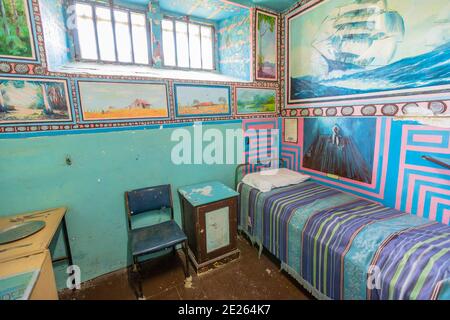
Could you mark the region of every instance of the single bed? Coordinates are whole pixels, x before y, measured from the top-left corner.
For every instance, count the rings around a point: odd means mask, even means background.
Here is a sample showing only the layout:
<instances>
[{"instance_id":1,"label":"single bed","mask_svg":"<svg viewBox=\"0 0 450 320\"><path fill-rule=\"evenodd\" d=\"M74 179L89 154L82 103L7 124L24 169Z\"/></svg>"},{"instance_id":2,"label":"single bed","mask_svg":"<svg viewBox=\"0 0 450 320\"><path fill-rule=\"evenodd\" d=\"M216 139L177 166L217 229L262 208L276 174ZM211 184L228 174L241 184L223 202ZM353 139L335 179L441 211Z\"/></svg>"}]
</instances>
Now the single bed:
<instances>
[{"instance_id":1,"label":"single bed","mask_svg":"<svg viewBox=\"0 0 450 320\"><path fill-rule=\"evenodd\" d=\"M397 299L450 299L450 227L443 224L426 220L340 191L320 184L310 179L298 184L274 189L268 192L263 192L242 182L237 182L237 189L240 193L239 204L239 230L244 233L255 243L269 251L281 261L281 267L298 281L318 299L378 300ZM236 177L245 171L246 166L239 166Z\"/></svg>"}]
</instances>

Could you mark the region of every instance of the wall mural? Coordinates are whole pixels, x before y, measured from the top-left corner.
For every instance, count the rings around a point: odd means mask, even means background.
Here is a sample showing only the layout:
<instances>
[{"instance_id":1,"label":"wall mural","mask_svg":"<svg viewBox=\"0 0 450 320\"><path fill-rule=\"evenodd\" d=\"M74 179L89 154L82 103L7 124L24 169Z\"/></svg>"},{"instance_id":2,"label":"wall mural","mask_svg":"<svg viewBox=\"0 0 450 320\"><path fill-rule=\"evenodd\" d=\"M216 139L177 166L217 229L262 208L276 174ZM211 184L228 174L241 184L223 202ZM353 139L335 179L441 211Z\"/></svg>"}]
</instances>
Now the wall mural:
<instances>
[{"instance_id":1,"label":"wall mural","mask_svg":"<svg viewBox=\"0 0 450 320\"><path fill-rule=\"evenodd\" d=\"M289 103L329 101L346 98L367 97L380 97L381 91L385 95L418 93L435 89L448 88L450 83L450 3L446 0L405 0L401 1L385 0L327 0L317 1L317 5L295 11L287 17L288 39L288 77L287 82Z\"/></svg>"},{"instance_id":2,"label":"wall mural","mask_svg":"<svg viewBox=\"0 0 450 320\"><path fill-rule=\"evenodd\" d=\"M35 60L35 52L28 4L28 0L0 0L0 58L11 58L31 60Z\"/></svg>"},{"instance_id":3,"label":"wall mural","mask_svg":"<svg viewBox=\"0 0 450 320\"><path fill-rule=\"evenodd\" d=\"M78 81L77 83L83 118L84 121L107 120L130 119L157 118L166 118L169 116L168 105L167 88L165 84L161 83L135 83L113 82Z\"/></svg>"},{"instance_id":4,"label":"wall mural","mask_svg":"<svg viewBox=\"0 0 450 320\"><path fill-rule=\"evenodd\" d=\"M358 181L326 174L306 167L304 154L307 150L305 134L309 129L305 129L309 120L313 122L324 118L299 118L298 143L282 141L281 155L290 169L307 173L319 182L381 203L387 206L435 221L450 225L450 172L441 165L429 161L424 157L432 157L443 163L450 163L450 129L421 125L416 122L400 120L394 121L388 118L377 117L359 119L365 122L371 120L376 121L375 147L373 153L373 173L370 185ZM362 136L361 141L366 135L366 126L360 126L355 127L352 133L354 137ZM337 118L327 118L330 125L326 125L327 131ZM360 142L359 152L364 155L364 149L369 149ZM286 121L283 121L283 131L287 130ZM345 118L344 120L352 120L357 118ZM333 139L333 132L329 138ZM317 162L322 161L319 156Z\"/></svg>"},{"instance_id":5,"label":"wall mural","mask_svg":"<svg viewBox=\"0 0 450 320\"><path fill-rule=\"evenodd\" d=\"M237 114L243 114L266 113L275 113L277 109L277 91L273 89L264 89L244 87L237 87L235 96L236 98Z\"/></svg>"},{"instance_id":6,"label":"wall mural","mask_svg":"<svg viewBox=\"0 0 450 320\"><path fill-rule=\"evenodd\" d=\"M229 86L213 86L201 85L179 84L174 84L175 98L175 103L176 115L180 117L212 116L223 115L231 115L231 91Z\"/></svg>"},{"instance_id":7,"label":"wall mural","mask_svg":"<svg viewBox=\"0 0 450 320\"><path fill-rule=\"evenodd\" d=\"M275 81L278 79L277 70L278 52L277 54L278 30L278 16L263 12L258 10L256 13L257 16L256 21L256 65L257 63L256 72L256 80L270 80Z\"/></svg>"},{"instance_id":8,"label":"wall mural","mask_svg":"<svg viewBox=\"0 0 450 320\"><path fill-rule=\"evenodd\" d=\"M251 16L247 13L218 22L219 23L217 31L219 67L222 74L244 80L250 81L252 76L251 50L252 48L252 32L251 32L253 24Z\"/></svg>"},{"instance_id":9,"label":"wall mural","mask_svg":"<svg viewBox=\"0 0 450 320\"><path fill-rule=\"evenodd\" d=\"M304 140L303 167L328 174L339 176L369 184L372 182L376 131L376 118L370 118L364 119L360 118L309 118L304 120Z\"/></svg>"},{"instance_id":10,"label":"wall mural","mask_svg":"<svg viewBox=\"0 0 450 320\"><path fill-rule=\"evenodd\" d=\"M71 121L71 113L70 100L68 94L67 82L63 80L32 78L0 77L0 123L35 122L62 121Z\"/></svg>"}]
</instances>

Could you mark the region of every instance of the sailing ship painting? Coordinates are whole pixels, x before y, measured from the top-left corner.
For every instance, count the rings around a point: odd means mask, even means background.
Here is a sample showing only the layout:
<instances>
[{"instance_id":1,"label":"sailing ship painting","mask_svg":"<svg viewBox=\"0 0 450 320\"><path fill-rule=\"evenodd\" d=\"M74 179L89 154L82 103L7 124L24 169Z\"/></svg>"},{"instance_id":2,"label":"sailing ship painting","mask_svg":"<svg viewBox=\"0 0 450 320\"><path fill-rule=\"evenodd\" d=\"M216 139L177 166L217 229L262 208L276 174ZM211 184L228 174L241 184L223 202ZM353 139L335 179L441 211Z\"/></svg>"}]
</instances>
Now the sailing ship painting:
<instances>
[{"instance_id":1,"label":"sailing ship painting","mask_svg":"<svg viewBox=\"0 0 450 320\"><path fill-rule=\"evenodd\" d=\"M309 9L295 13L289 17L289 103L322 101L345 97L373 96L382 91L404 90L423 87L444 86L450 84L450 2L446 0L431 0L427 1L413 0L330 0L324 1ZM313 23L322 20L321 24Z\"/></svg>"},{"instance_id":2,"label":"sailing ship painting","mask_svg":"<svg viewBox=\"0 0 450 320\"><path fill-rule=\"evenodd\" d=\"M67 121L71 120L71 113L70 102L68 94L67 84L65 80L57 80L30 78L20 78L0 77L0 123L19 123L57 121Z\"/></svg>"}]
</instances>

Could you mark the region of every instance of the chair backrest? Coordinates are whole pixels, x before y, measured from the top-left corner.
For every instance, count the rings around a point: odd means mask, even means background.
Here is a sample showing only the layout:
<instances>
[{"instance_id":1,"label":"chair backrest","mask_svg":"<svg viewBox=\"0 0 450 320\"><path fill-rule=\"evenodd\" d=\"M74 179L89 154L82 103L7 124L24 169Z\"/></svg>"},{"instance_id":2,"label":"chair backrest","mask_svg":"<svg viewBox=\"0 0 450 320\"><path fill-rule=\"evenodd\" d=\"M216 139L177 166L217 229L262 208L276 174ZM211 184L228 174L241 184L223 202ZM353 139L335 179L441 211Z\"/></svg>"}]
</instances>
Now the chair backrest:
<instances>
[{"instance_id":1,"label":"chair backrest","mask_svg":"<svg viewBox=\"0 0 450 320\"><path fill-rule=\"evenodd\" d=\"M171 210L171 219L173 219L173 205L171 189L171 185L160 185L162 186L157 186L130 191L125 193L125 196L127 211L129 217L137 215L142 213L156 210L160 210L166 208Z\"/></svg>"}]
</instances>

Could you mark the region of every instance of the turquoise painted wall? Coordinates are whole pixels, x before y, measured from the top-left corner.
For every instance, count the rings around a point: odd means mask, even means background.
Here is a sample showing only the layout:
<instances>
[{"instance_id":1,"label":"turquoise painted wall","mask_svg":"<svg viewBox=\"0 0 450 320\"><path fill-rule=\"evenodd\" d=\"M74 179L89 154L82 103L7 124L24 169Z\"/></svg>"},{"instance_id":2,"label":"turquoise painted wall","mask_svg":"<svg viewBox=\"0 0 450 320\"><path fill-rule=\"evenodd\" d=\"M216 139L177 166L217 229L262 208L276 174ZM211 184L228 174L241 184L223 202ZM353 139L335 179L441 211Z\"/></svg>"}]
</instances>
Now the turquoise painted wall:
<instances>
[{"instance_id":1,"label":"turquoise painted wall","mask_svg":"<svg viewBox=\"0 0 450 320\"><path fill-rule=\"evenodd\" d=\"M82 275L82 282L127 266L127 229L124 205L124 192L128 190L167 183L172 184L176 211L176 219L180 224L181 218L176 190L181 186L206 181L219 180L233 188L235 165L174 165L171 161L171 149L176 143L170 141L174 128L131 131L37 137L14 139L0 139L0 215L8 215L54 207L65 206L69 208L67 219L71 245L75 264L81 267ZM203 129L214 128L222 131L241 128L241 122L205 125ZM56 269L59 288L65 285L65 269L63 265ZM73 165L68 166L65 160L66 156L70 156ZM193 127L184 127L192 132ZM61 249L56 248L56 256ZM57 247L63 247L58 243Z\"/></svg>"}]
</instances>

